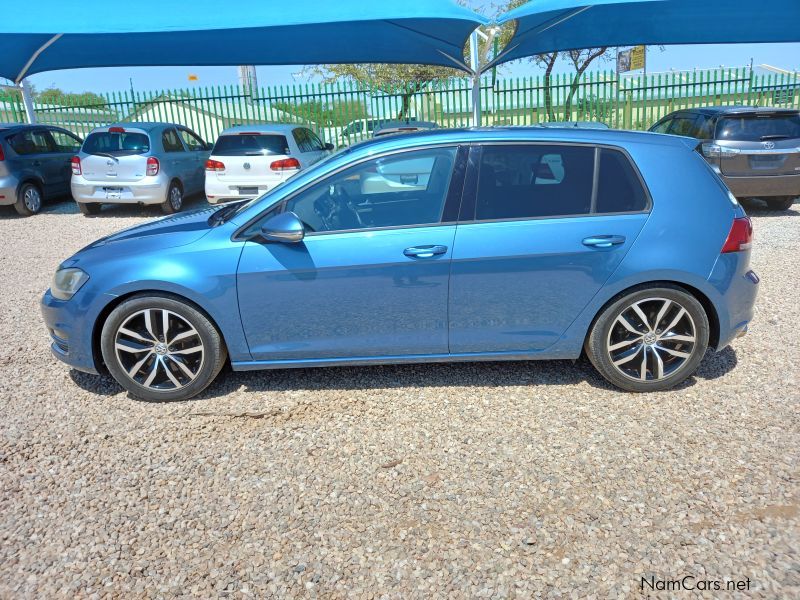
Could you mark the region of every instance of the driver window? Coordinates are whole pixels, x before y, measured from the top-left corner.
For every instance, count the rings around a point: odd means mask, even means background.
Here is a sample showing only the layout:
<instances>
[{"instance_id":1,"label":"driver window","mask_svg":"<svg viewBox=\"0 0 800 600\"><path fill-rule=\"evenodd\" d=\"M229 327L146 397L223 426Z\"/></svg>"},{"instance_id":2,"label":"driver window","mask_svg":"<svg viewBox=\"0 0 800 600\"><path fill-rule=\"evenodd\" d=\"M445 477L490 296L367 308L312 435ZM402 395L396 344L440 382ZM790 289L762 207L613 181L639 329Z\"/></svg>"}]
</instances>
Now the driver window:
<instances>
[{"instance_id":1,"label":"driver window","mask_svg":"<svg viewBox=\"0 0 800 600\"><path fill-rule=\"evenodd\" d=\"M309 232L327 232L433 224L440 221L446 198L457 152L457 148L437 148L403 153L366 161L332 176L306 190L288 201L285 210L294 212L304 223Z\"/></svg>"}]
</instances>

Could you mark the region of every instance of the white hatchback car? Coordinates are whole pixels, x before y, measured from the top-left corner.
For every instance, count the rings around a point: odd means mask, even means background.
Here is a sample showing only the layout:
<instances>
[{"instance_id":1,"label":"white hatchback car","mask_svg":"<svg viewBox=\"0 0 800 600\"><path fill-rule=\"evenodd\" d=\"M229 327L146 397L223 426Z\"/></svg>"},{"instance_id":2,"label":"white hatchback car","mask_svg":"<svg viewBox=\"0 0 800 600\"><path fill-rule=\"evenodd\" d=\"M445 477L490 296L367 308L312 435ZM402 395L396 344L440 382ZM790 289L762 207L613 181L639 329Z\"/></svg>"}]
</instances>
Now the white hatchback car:
<instances>
[{"instance_id":1,"label":"white hatchback car","mask_svg":"<svg viewBox=\"0 0 800 600\"><path fill-rule=\"evenodd\" d=\"M205 191L209 203L214 204L255 198L264 194L302 170L307 168L328 156L335 147L331 144L324 144L312 130L301 126L274 124L270 125L236 126L223 131L216 143L206 164Z\"/></svg>"}]
</instances>

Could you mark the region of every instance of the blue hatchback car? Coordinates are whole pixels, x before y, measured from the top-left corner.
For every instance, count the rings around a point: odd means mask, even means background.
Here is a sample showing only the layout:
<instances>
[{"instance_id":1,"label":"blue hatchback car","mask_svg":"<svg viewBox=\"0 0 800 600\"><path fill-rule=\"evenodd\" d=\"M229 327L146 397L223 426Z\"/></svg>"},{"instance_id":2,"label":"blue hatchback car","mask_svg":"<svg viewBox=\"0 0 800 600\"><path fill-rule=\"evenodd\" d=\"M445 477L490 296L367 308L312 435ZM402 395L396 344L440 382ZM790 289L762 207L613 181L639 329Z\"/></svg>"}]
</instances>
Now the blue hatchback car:
<instances>
[{"instance_id":1,"label":"blue hatchback car","mask_svg":"<svg viewBox=\"0 0 800 600\"><path fill-rule=\"evenodd\" d=\"M508 129L439 130L375 140L342 151L253 201L161 219L103 238L62 263L41 303L55 356L77 370L95 373L106 371L135 396L150 400L186 400L209 386L228 359L234 370L446 361L576 359L584 352L610 383L629 391L644 392L669 389L694 374L708 348L721 349L748 330L759 281L750 267L751 221L689 139L658 134L576 129Z\"/></svg>"}]
</instances>

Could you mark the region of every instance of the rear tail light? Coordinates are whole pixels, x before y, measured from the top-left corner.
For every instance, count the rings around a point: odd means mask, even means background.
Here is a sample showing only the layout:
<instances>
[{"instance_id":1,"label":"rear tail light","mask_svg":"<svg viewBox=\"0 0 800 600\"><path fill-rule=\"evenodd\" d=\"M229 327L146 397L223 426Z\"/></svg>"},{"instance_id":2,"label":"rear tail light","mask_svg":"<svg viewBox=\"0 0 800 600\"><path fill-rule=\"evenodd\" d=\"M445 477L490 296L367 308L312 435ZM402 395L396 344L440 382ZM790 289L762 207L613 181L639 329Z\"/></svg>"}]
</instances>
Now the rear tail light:
<instances>
[{"instance_id":1,"label":"rear tail light","mask_svg":"<svg viewBox=\"0 0 800 600\"><path fill-rule=\"evenodd\" d=\"M160 164L157 158L153 157L148 157L147 160L146 176L154 176L158 175L160 168Z\"/></svg>"},{"instance_id":2,"label":"rear tail light","mask_svg":"<svg viewBox=\"0 0 800 600\"><path fill-rule=\"evenodd\" d=\"M0 161L4 161L5 158L4 153L3 147L0 143Z\"/></svg>"},{"instance_id":3,"label":"rear tail light","mask_svg":"<svg viewBox=\"0 0 800 600\"><path fill-rule=\"evenodd\" d=\"M82 173L81 162L79 156L73 156L71 159L71 167L73 175L81 175Z\"/></svg>"},{"instance_id":4,"label":"rear tail light","mask_svg":"<svg viewBox=\"0 0 800 600\"><path fill-rule=\"evenodd\" d=\"M753 233L752 221L747 217L743 217L734 219L727 239L722 249L723 254L743 251L748 250L752 247Z\"/></svg>"},{"instance_id":5,"label":"rear tail light","mask_svg":"<svg viewBox=\"0 0 800 600\"><path fill-rule=\"evenodd\" d=\"M205 166L206 171L223 172L225 171L225 164L220 161L208 159Z\"/></svg>"},{"instance_id":6,"label":"rear tail light","mask_svg":"<svg viewBox=\"0 0 800 600\"><path fill-rule=\"evenodd\" d=\"M703 155L708 158L729 158L740 154L740 149L730 148L710 143L705 143L701 146Z\"/></svg>"},{"instance_id":7,"label":"rear tail light","mask_svg":"<svg viewBox=\"0 0 800 600\"><path fill-rule=\"evenodd\" d=\"M284 172L282 171L298 170L302 167L299 162L296 158L288 158L286 159L279 160L271 163L270 168L273 171Z\"/></svg>"},{"instance_id":8,"label":"rear tail light","mask_svg":"<svg viewBox=\"0 0 800 600\"><path fill-rule=\"evenodd\" d=\"M122 127L110 127L108 131L111 133L125 133L125 129Z\"/></svg>"}]
</instances>

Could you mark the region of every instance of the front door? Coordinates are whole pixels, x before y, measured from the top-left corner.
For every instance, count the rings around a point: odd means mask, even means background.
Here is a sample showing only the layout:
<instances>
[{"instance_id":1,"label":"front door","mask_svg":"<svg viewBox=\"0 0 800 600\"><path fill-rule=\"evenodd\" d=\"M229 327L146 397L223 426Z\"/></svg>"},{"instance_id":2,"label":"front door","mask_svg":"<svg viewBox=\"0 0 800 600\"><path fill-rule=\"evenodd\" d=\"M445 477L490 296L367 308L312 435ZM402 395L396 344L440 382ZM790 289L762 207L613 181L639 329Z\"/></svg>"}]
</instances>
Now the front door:
<instances>
[{"instance_id":1,"label":"front door","mask_svg":"<svg viewBox=\"0 0 800 600\"><path fill-rule=\"evenodd\" d=\"M252 357L262 361L399 357L417 355L440 355L448 353L448 282L455 229L452 205L457 210L463 184L463 169L453 169L459 158L466 158L455 148L440 148L392 154L370 159L332 175L287 199L276 211L292 211L306 224L306 240L297 244L269 243L255 235L263 221L250 227L238 270L239 306Z\"/></svg>"},{"instance_id":2,"label":"front door","mask_svg":"<svg viewBox=\"0 0 800 600\"><path fill-rule=\"evenodd\" d=\"M625 154L616 150L577 145L490 145L472 151L482 155L474 161L480 165L474 188L464 191L474 206L465 208L470 211L458 226L453 253L450 305L450 349L452 353L502 352L521 353L543 350L555 343L606 282L627 253L648 217L649 200L636 171Z\"/></svg>"}]
</instances>

